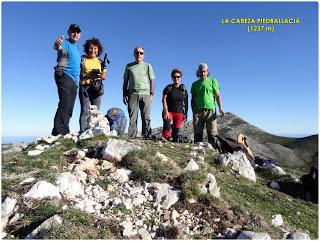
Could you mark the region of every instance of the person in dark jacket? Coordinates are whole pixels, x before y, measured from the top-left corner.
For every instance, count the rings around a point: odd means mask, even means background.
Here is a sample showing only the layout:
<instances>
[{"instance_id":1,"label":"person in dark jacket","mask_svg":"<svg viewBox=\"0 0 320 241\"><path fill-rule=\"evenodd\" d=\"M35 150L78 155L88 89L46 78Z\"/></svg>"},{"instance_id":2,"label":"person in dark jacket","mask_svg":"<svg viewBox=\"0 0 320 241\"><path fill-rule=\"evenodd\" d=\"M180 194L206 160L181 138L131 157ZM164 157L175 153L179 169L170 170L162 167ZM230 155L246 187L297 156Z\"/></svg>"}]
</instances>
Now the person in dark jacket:
<instances>
[{"instance_id":1,"label":"person in dark jacket","mask_svg":"<svg viewBox=\"0 0 320 241\"><path fill-rule=\"evenodd\" d=\"M163 113L162 111L163 125L162 138L166 140L172 139L176 143L179 139L179 130L182 122L187 120L188 110L188 93L185 87L181 82L182 76L182 71L178 69L173 69L171 73L172 80L173 84L168 85L164 88L163 93L162 101L163 105Z\"/></svg>"}]
</instances>

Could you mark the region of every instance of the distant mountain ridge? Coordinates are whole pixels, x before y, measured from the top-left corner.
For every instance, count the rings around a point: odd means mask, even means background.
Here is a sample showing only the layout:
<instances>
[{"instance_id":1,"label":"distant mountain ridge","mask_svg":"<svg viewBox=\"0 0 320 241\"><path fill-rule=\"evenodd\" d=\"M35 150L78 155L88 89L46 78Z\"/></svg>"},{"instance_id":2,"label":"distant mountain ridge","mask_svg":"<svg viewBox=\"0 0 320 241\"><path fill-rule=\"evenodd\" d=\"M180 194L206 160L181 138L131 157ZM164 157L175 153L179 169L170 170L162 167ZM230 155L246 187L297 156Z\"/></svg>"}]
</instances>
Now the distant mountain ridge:
<instances>
[{"instance_id":1,"label":"distant mountain ridge","mask_svg":"<svg viewBox=\"0 0 320 241\"><path fill-rule=\"evenodd\" d=\"M236 139L239 133L243 133L247 139L247 143L254 153L254 155L264 158L277 160L281 165L288 166L306 167L318 162L318 135L313 135L301 138L294 138L277 136L269 133L247 122L231 112L227 112L224 117L218 117L218 130L220 136ZM191 139L193 139L193 132L192 121L189 121L183 125L180 130L183 135L187 136ZM152 130L156 133L161 133L162 127ZM206 139L206 131L204 131L204 136Z\"/></svg>"}]
</instances>

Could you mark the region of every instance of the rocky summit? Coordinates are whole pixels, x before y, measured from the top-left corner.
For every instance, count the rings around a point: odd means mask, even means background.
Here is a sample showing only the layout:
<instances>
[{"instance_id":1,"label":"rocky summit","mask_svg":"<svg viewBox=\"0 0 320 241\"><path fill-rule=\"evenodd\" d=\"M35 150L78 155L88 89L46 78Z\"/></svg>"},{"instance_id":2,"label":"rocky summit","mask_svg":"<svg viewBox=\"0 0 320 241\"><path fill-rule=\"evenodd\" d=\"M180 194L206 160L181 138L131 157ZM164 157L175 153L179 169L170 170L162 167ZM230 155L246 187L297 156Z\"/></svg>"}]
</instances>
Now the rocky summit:
<instances>
[{"instance_id":1,"label":"rocky summit","mask_svg":"<svg viewBox=\"0 0 320 241\"><path fill-rule=\"evenodd\" d=\"M219 116L217 120L219 136L231 138L236 140L239 133L241 133L245 135L248 145L255 155L260 157L279 161L282 165L300 167L305 166L309 166L318 162L318 135L314 135L302 138L292 138L273 135L247 122L233 113L227 112L223 118ZM190 140L193 140L193 125L191 120L182 125L180 132L183 136ZM163 128L155 128L153 131L155 135L159 136ZM206 140L206 132L204 129L204 140Z\"/></svg>"},{"instance_id":2,"label":"rocky summit","mask_svg":"<svg viewBox=\"0 0 320 241\"><path fill-rule=\"evenodd\" d=\"M304 167L315 161L314 137L298 139L275 137L243 121L231 113L227 113L223 120L219 120L220 134L235 136L239 131L245 135L255 155L279 160L277 164L271 163L260 166L249 161L242 151L221 154L208 143L175 143L159 140L129 139L111 132L107 120L92 106L88 130L80 135L73 133L63 136L52 136L40 137L33 143L2 153L2 190L1 223L2 238L11 239L198 239L318 239L318 204L311 202L303 197L285 192L283 183L290 180L296 186L302 185L300 177L309 171ZM189 121L182 133L191 132Z\"/></svg>"}]
</instances>

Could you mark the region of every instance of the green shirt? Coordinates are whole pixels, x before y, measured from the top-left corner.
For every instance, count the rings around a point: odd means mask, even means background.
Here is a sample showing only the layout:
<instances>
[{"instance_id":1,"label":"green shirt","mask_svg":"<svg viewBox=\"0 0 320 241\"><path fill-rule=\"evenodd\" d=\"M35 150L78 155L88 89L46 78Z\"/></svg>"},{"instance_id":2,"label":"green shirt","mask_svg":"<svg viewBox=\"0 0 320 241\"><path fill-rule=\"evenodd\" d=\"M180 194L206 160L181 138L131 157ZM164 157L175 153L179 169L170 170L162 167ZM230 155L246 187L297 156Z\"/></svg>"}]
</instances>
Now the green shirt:
<instances>
[{"instance_id":1,"label":"green shirt","mask_svg":"<svg viewBox=\"0 0 320 241\"><path fill-rule=\"evenodd\" d=\"M195 100L195 111L197 111L203 108L208 109L215 109L215 95L219 90L219 85L216 79L209 77L205 78L207 79L202 80L200 79L196 81L192 84L191 90L192 96Z\"/></svg>"},{"instance_id":2,"label":"green shirt","mask_svg":"<svg viewBox=\"0 0 320 241\"><path fill-rule=\"evenodd\" d=\"M150 94L149 79L150 79L154 80L155 78L153 70L151 65L147 63L143 62L144 63L138 63L134 62L127 65L124 74L124 79L128 79L129 84L128 89L129 93L148 95Z\"/></svg>"}]
</instances>

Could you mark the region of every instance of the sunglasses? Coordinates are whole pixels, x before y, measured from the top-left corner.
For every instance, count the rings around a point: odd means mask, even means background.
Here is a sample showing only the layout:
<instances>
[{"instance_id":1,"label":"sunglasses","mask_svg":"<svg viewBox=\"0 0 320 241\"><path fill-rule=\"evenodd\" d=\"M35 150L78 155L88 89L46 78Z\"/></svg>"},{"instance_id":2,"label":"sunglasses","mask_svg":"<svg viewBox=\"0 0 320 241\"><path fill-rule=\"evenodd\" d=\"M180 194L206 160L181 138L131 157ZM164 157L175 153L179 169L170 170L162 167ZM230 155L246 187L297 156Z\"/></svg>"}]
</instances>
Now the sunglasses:
<instances>
[{"instance_id":1,"label":"sunglasses","mask_svg":"<svg viewBox=\"0 0 320 241\"><path fill-rule=\"evenodd\" d=\"M143 55L145 53L143 52L135 52L136 55Z\"/></svg>"},{"instance_id":2,"label":"sunglasses","mask_svg":"<svg viewBox=\"0 0 320 241\"><path fill-rule=\"evenodd\" d=\"M81 32L78 30L71 30L71 33L75 33L79 34Z\"/></svg>"},{"instance_id":3,"label":"sunglasses","mask_svg":"<svg viewBox=\"0 0 320 241\"><path fill-rule=\"evenodd\" d=\"M181 76L172 76L172 78L181 78Z\"/></svg>"}]
</instances>

